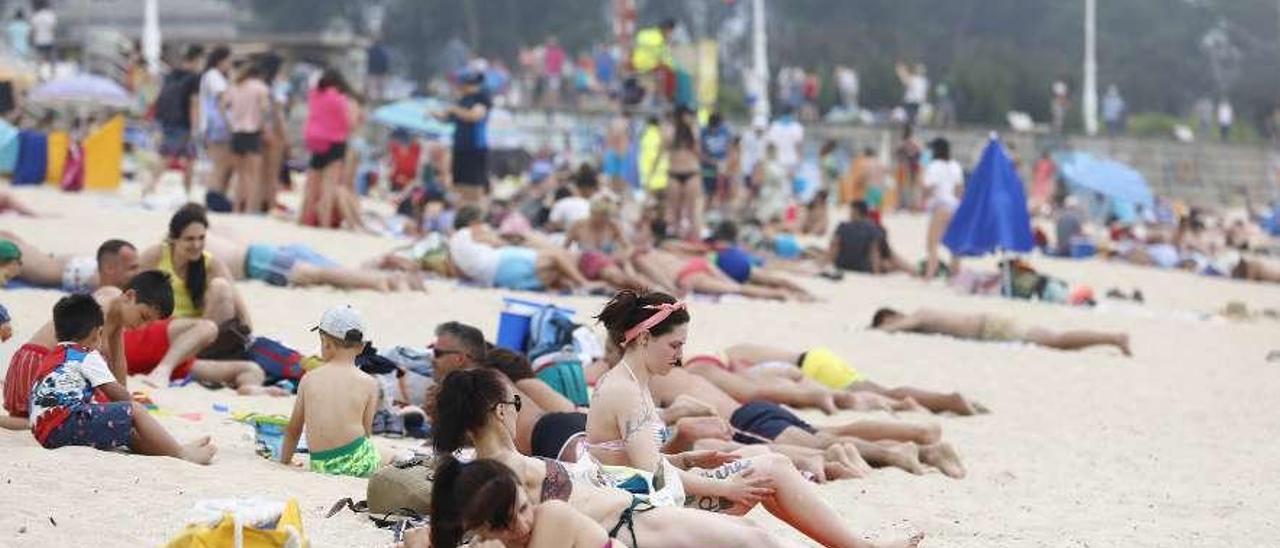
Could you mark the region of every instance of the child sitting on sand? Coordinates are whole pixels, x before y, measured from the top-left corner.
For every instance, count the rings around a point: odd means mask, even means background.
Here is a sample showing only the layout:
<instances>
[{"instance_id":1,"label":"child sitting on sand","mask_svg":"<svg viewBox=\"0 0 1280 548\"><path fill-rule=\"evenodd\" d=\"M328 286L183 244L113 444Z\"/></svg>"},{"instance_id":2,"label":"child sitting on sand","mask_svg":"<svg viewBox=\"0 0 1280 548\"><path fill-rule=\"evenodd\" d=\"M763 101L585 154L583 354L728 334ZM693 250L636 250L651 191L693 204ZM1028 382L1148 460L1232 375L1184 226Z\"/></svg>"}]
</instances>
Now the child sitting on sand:
<instances>
[{"instance_id":1,"label":"child sitting on sand","mask_svg":"<svg viewBox=\"0 0 1280 548\"><path fill-rule=\"evenodd\" d=\"M354 308L345 305L327 309L318 325L311 330L319 332L323 365L304 376L298 388L296 401L283 443L281 462L290 464L305 425L310 453L310 468L314 471L328 474L368 477L381 465L381 458L370 440L373 419L379 400L378 386L375 379L357 368L354 361L364 348L364 327L361 317Z\"/></svg>"},{"instance_id":2,"label":"child sitting on sand","mask_svg":"<svg viewBox=\"0 0 1280 548\"><path fill-rule=\"evenodd\" d=\"M111 367L97 349L105 343L112 350L114 362L123 356L121 337L124 323L119 317L130 312L117 308L112 310L110 323L104 316L102 307L90 295L70 295L59 300L53 311L58 346L40 365L31 395L30 410L32 432L43 447L53 449L70 445L89 446L102 450L112 450L127 446L138 454L168 456L208 465L217 449L207 436L185 445L178 444L141 404L134 402L124 384L124 364ZM149 309L152 305L139 302L130 306Z\"/></svg>"}]
</instances>

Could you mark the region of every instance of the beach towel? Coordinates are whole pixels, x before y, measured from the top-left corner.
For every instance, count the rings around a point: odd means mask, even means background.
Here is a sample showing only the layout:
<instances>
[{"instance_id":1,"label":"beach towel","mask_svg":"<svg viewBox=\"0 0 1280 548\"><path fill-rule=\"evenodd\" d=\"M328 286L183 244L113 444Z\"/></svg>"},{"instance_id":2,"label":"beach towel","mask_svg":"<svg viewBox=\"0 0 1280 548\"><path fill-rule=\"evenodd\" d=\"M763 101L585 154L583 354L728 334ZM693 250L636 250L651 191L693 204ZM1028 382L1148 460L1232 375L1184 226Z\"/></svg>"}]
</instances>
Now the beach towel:
<instances>
[{"instance_id":1,"label":"beach towel","mask_svg":"<svg viewBox=\"0 0 1280 548\"><path fill-rule=\"evenodd\" d=\"M302 517L296 500L278 501L255 498L234 500L229 499L200 501L190 512L187 528L167 544L167 548L302 548L310 545L303 531Z\"/></svg>"}]
</instances>

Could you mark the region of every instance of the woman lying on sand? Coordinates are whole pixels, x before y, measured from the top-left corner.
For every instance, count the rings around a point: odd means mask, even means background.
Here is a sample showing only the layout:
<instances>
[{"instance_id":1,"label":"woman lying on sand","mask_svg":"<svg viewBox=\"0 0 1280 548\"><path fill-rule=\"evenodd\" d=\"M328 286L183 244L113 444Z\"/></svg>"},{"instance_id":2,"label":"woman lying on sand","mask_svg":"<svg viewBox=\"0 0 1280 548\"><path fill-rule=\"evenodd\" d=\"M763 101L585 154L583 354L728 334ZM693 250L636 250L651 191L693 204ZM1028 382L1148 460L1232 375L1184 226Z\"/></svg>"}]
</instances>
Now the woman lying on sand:
<instances>
[{"instance_id":1,"label":"woman lying on sand","mask_svg":"<svg viewBox=\"0 0 1280 548\"><path fill-rule=\"evenodd\" d=\"M958 393L942 393L910 387L887 388L865 379L864 375L829 349L821 347L799 352L757 344L745 343L726 348L720 356L703 355L689 358L684 369L705 378L741 402L761 399L795 407L816 407L829 414L839 409L857 410L904 411L925 410L936 413L952 413L963 416L986 412L986 408Z\"/></svg>"},{"instance_id":2,"label":"woman lying on sand","mask_svg":"<svg viewBox=\"0 0 1280 548\"><path fill-rule=\"evenodd\" d=\"M1127 333L1080 330L1057 331L1039 327L1022 327L1011 319L987 314L967 314L928 309L920 309L911 314L904 314L890 308L883 308L876 311L872 319L871 327L882 331L945 335L962 339L989 342L1023 342L1059 350L1079 350L1095 346L1114 346L1126 356L1131 356L1130 338Z\"/></svg>"},{"instance_id":3,"label":"woman lying on sand","mask_svg":"<svg viewBox=\"0 0 1280 548\"><path fill-rule=\"evenodd\" d=\"M634 468L644 475L656 497L674 505L685 499L686 505L740 516L759 504L813 540L828 546L868 546L867 542L846 527L841 517L826 505L786 457L774 454L738 459L713 468L689 467L683 470L659 453L665 428L658 417L657 406L649 388L650 380L670 373L680 362L690 317L683 304L666 294L622 291L597 316L607 329L609 339L623 350L622 361L600 379L588 416L587 441L592 455L604 464ZM916 546L922 537L892 543L896 546Z\"/></svg>"},{"instance_id":4,"label":"woman lying on sand","mask_svg":"<svg viewBox=\"0 0 1280 548\"><path fill-rule=\"evenodd\" d=\"M644 498L620 489L587 481L590 474L572 473L568 469L584 470L596 467L588 459L577 464L564 464L555 460L525 456L517 452L512 434L516 430L518 410L527 404L501 374L493 369L458 370L445 378L436 396L433 421L434 450L437 455L451 454L465 446L475 448L475 458L500 462L513 470L529 502L534 505L556 500L566 502L629 546L682 547L700 544L716 546L779 546L767 533L738 518L678 507L653 508ZM706 451L686 453L673 457L694 462L714 454Z\"/></svg>"}]
</instances>

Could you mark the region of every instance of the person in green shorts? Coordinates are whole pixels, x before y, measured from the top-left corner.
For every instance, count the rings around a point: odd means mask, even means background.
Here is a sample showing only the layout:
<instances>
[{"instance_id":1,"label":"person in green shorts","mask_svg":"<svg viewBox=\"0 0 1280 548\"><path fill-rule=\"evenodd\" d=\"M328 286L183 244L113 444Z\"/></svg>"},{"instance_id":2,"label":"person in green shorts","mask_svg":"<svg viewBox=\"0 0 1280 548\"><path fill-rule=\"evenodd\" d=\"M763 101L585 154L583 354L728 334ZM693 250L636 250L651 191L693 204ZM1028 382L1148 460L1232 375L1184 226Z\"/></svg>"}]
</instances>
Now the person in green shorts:
<instances>
[{"instance_id":1,"label":"person in green shorts","mask_svg":"<svg viewBox=\"0 0 1280 548\"><path fill-rule=\"evenodd\" d=\"M381 466L381 458L370 440L373 419L379 400L377 380L356 367L355 360L365 346L365 328L359 312L349 306L337 306L325 311L319 324L311 330L319 332L323 365L307 374L299 384L294 409L285 433L281 457L283 463L290 465L300 437L305 429L311 451L310 469L321 473L359 477L368 477Z\"/></svg>"}]
</instances>

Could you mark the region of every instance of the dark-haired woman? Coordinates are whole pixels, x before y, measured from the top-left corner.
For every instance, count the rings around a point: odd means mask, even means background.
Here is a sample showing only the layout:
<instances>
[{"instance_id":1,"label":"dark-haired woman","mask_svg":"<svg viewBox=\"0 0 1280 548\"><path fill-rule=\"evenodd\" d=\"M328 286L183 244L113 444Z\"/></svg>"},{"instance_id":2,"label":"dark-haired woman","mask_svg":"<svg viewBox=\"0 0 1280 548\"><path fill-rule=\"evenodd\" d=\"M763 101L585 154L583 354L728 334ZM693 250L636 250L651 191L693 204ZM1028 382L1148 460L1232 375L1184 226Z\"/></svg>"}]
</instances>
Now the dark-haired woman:
<instances>
[{"instance_id":1,"label":"dark-haired woman","mask_svg":"<svg viewBox=\"0 0 1280 548\"><path fill-rule=\"evenodd\" d=\"M258 64L250 63L240 74L233 85L223 93L222 101L231 131L231 151L235 168L236 180L232 211L258 213L261 209L261 204L266 193L262 187L265 181L261 180L263 157L263 133L270 106L270 92L263 80L262 70Z\"/></svg>"},{"instance_id":2,"label":"dark-haired woman","mask_svg":"<svg viewBox=\"0 0 1280 548\"><path fill-rule=\"evenodd\" d=\"M648 386L650 377L664 375L681 364L690 316L683 303L666 294L623 291L613 298L598 317L608 330L609 340L624 352L620 363L599 380L587 420L587 442L592 454L604 464L631 467L647 475L654 490L682 490L690 494L685 504L740 516L759 504L813 540L827 546L865 546L869 543L848 528L838 514L826 505L785 455L771 454L739 459L713 466L687 466L680 470L661 453L665 429ZM915 546L920 536L893 545Z\"/></svg>"},{"instance_id":3,"label":"dark-haired woman","mask_svg":"<svg viewBox=\"0 0 1280 548\"><path fill-rule=\"evenodd\" d=\"M940 264L938 247L959 203L964 184L964 172L960 164L951 158L951 149L949 141L940 137L929 143L932 154L932 159L924 171L922 179L926 205L930 215L926 243L927 258L924 276L926 280L932 279L938 272ZM959 271L958 255L953 255L949 271L954 274Z\"/></svg>"},{"instance_id":4,"label":"dark-haired woman","mask_svg":"<svg viewBox=\"0 0 1280 548\"><path fill-rule=\"evenodd\" d=\"M201 76L199 86L199 106L201 113L199 120L204 149L214 167L204 185L211 191L225 193L231 174L231 164L230 145L231 135L222 101L222 96L229 86L227 77L232 67L230 51L226 46L219 46L211 51L207 57L205 69Z\"/></svg>"},{"instance_id":5,"label":"dark-haired woman","mask_svg":"<svg viewBox=\"0 0 1280 548\"><path fill-rule=\"evenodd\" d=\"M347 154L347 143L353 127L353 112L349 96L350 89L341 74L333 69L327 69L308 95L308 113L304 129L305 148L312 153L305 187L301 222L306 225L333 228L341 226L344 220L357 228L362 227L357 210L354 214L349 210L350 200L344 200L346 194L339 192L345 188L340 183Z\"/></svg>"},{"instance_id":6,"label":"dark-haired woman","mask_svg":"<svg viewBox=\"0 0 1280 548\"><path fill-rule=\"evenodd\" d=\"M143 269L157 269L169 274L174 296L173 318L205 318L220 326L236 319L245 330L252 329L247 308L235 287L229 267L205 250L205 241L209 224L204 207L198 204L189 204L179 209L171 218L167 238L163 243L150 247L141 254L139 261ZM247 390L260 389L264 373L251 361L220 361L198 360L196 367L206 364L209 370L197 375L203 381L243 387ZM154 371L149 382L157 386L166 386L169 379ZM205 341L206 345L214 341Z\"/></svg>"},{"instance_id":7,"label":"dark-haired woman","mask_svg":"<svg viewBox=\"0 0 1280 548\"><path fill-rule=\"evenodd\" d=\"M683 106L674 111L671 127L664 137L668 159L668 185L666 191L666 201L667 217L672 233L682 238L697 239L701 234L701 202L703 195L701 176L701 147L699 142L695 114Z\"/></svg>"},{"instance_id":8,"label":"dark-haired woman","mask_svg":"<svg viewBox=\"0 0 1280 548\"><path fill-rule=\"evenodd\" d=\"M526 495L514 473L501 462L484 459L463 463L447 455L441 460L434 477L429 545L434 548L451 548L461 545L468 533L480 540L496 541L508 548L616 548L621 544L613 541L601 526L562 501L535 502ZM405 546L426 546L421 533L409 537Z\"/></svg>"},{"instance_id":9,"label":"dark-haired woman","mask_svg":"<svg viewBox=\"0 0 1280 548\"><path fill-rule=\"evenodd\" d=\"M644 497L634 497L628 492L591 481L593 463L564 464L558 461L525 456L517 452L514 438L518 427L517 414L529 404L497 369L481 368L456 371L444 379L437 393L433 413L433 432L436 454L450 454L465 446L474 448L476 458L498 461L512 469L532 504L556 500L564 501L607 529L612 537L619 539L628 546L678 547L698 545L721 546L777 546L781 543L743 519L678 507L656 507ZM694 460L711 452L690 452L678 457Z\"/></svg>"}]
</instances>

